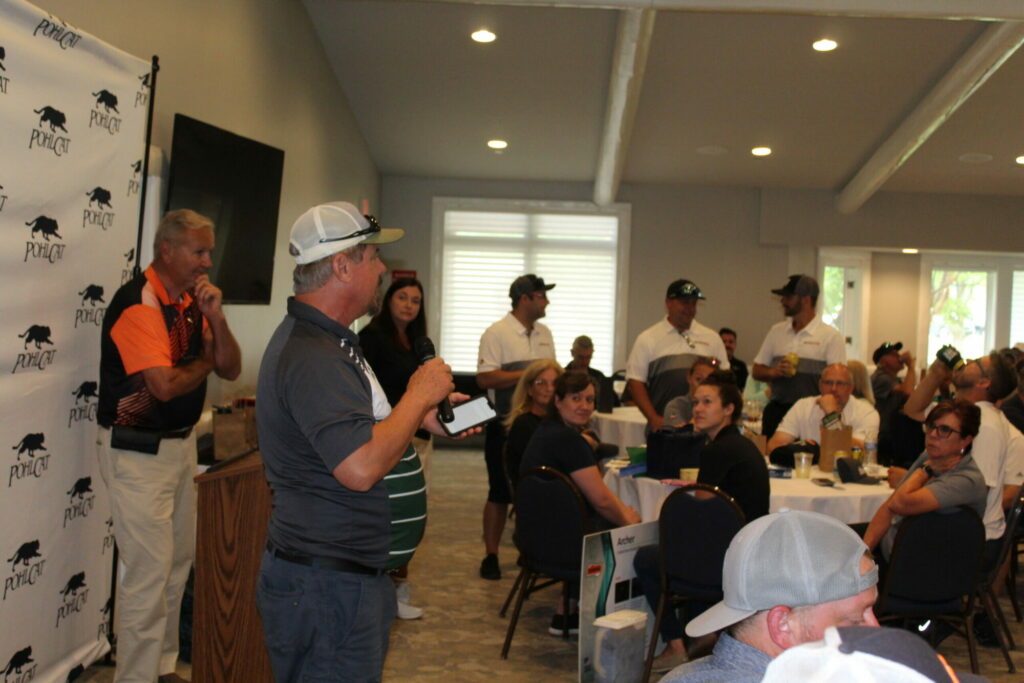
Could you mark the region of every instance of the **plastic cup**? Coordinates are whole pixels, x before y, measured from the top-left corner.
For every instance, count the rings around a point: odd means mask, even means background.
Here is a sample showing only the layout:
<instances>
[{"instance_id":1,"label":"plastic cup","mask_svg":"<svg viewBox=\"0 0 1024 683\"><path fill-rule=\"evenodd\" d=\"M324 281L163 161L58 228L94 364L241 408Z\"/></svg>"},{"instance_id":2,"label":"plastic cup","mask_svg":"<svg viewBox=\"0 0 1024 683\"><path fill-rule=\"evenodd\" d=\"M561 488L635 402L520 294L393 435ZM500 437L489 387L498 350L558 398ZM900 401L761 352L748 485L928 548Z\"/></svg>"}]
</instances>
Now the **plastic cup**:
<instances>
[{"instance_id":1,"label":"plastic cup","mask_svg":"<svg viewBox=\"0 0 1024 683\"><path fill-rule=\"evenodd\" d=\"M789 373L791 376L795 376L798 371L799 360L799 356L796 352L791 352L786 354L785 358L787 359L792 367Z\"/></svg>"},{"instance_id":2,"label":"plastic cup","mask_svg":"<svg viewBox=\"0 0 1024 683\"><path fill-rule=\"evenodd\" d=\"M793 476L796 478L810 478L813 460L813 454L808 452L798 452L794 454L794 471Z\"/></svg>"}]
</instances>

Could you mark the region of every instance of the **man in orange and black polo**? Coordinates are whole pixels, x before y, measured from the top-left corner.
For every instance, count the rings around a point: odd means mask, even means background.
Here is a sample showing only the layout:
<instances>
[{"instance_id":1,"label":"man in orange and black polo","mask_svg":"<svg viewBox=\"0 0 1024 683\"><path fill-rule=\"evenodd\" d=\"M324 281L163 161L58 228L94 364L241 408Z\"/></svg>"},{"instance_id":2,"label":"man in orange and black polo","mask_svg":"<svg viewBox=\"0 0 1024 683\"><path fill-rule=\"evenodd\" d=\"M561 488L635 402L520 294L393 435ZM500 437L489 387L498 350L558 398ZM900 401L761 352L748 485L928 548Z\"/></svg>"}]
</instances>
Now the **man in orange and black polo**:
<instances>
[{"instance_id":1,"label":"man in orange and black polo","mask_svg":"<svg viewBox=\"0 0 1024 683\"><path fill-rule=\"evenodd\" d=\"M119 628L116 681L176 681L175 666L178 654L178 616L182 594L193 558L195 515L193 481L196 459L194 427L203 408L207 375L211 372L231 381L241 373L240 349L229 328L222 307L222 293L207 278L214 243L213 222L190 210L170 211L160 222L154 241L154 261L145 271L120 288L111 301L102 327L98 447L100 472L109 490L115 534L125 571L117 596Z\"/></svg>"}]
</instances>

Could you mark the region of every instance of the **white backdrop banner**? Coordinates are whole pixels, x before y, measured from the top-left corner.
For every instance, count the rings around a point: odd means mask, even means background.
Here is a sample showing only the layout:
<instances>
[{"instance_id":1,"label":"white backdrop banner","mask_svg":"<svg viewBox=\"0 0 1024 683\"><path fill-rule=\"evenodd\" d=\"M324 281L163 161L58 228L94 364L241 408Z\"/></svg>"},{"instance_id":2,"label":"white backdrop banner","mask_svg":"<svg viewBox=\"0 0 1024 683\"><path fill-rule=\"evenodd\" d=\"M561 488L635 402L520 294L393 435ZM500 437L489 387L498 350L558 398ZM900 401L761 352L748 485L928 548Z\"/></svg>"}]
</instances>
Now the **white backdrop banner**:
<instances>
[{"instance_id":1,"label":"white backdrop banner","mask_svg":"<svg viewBox=\"0 0 1024 683\"><path fill-rule=\"evenodd\" d=\"M0 0L0 311L0 558L0 670L6 683L29 680L62 681L107 652L113 541L108 503L97 466L95 445L100 329L108 300L129 276L134 262L149 97L150 64L108 45L22 0Z\"/></svg>"}]
</instances>

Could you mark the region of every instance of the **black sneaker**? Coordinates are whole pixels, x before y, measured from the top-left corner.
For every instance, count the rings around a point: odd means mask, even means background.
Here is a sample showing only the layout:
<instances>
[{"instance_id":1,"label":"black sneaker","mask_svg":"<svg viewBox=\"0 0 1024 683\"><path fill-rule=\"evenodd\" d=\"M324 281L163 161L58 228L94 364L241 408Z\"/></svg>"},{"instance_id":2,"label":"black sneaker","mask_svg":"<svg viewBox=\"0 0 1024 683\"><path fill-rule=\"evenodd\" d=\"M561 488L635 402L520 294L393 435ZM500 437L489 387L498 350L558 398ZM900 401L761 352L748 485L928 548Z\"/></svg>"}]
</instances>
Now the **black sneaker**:
<instances>
[{"instance_id":1,"label":"black sneaker","mask_svg":"<svg viewBox=\"0 0 1024 683\"><path fill-rule=\"evenodd\" d=\"M566 616L567 615L553 614L551 624L548 630L551 635L558 636L563 636L565 622L568 621L568 633L571 635L577 635L579 632L579 612Z\"/></svg>"},{"instance_id":2,"label":"black sneaker","mask_svg":"<svg viewBox=\"0 0 1024 683\"><path fill-rule=\"evenodd\" d=\"M501 572L497 555L495 554L487 554L481 563L479 571L481 578L489 580L501 580Z\"/></svg>"}]
</instances>

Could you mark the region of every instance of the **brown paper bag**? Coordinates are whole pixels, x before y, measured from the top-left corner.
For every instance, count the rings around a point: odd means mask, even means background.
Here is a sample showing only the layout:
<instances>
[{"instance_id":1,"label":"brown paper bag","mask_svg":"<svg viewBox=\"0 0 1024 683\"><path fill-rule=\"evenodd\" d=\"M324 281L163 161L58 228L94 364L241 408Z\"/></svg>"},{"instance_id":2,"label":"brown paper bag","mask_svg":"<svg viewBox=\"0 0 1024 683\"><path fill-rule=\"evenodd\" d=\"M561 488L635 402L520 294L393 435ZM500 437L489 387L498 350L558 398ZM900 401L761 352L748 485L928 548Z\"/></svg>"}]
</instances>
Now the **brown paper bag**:
<instances>
[{"instance_id":1,"label":"brown paper bag","mask_svg":"<svg viewBox=\"0 0 1024 683\"><path fill-rule=\"evenodd\" d=\"M840 429L832 430L821 428L820 455L818 466L823 472L832 473L835 455L836 451L844 451L847 458L851 454L852 442L852 428L848 425Z\"/></svg>"}]
</instances>

